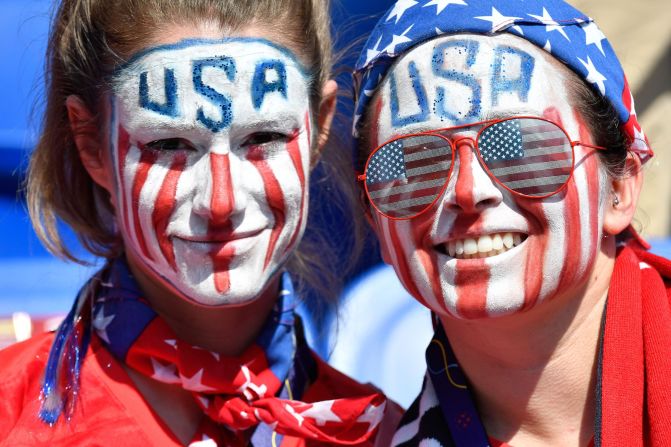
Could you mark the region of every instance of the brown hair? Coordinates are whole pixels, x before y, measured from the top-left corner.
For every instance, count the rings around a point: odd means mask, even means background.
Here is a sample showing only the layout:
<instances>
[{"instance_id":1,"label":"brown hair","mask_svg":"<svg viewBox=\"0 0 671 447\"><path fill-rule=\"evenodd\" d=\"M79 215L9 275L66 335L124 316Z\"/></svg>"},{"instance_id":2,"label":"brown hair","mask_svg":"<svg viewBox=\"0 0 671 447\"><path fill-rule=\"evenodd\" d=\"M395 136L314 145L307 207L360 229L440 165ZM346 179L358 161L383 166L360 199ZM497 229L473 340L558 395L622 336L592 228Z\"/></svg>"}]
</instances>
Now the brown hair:
<instances>
[{"instance_id":1,"label":"brown hair","mask_svg":"<svg viewBox=\"0 0 671 447\"><path fill-rule=\"evenodd\" d=\"M609 150L598 152L604 170L610 177L621 178L631 173L626 170L626 160L631 144L622 129L621 123L614 107L607 99L596 91L571 70L568 77L567 84L572 104L585 120L595 145L604 147Z\"/></svg>"},{"instance_id":2,"label":"brown hair","mask_svg":"<svg viewBox=\"0 0 671 447\"><path fill-rule=\"evenodd\" d=\"M47 249L57 256L80 262L62 242L56 223L60 219L74 230L83 246L94 255L109 258L120 255L123 249L121 238L110 222L111 207L105 190L93 182L81 163L69 124L65 103L68 95L78 95L91 112L100 110L99 102L108 87L105 81L115 68L148 43L163 25L212 21L229 33L251 25L260 25L277 33L288 46L295 48L312 76L311 95L312 109L315 114L321 102L322 85L331 77L332 55L329 15L330 0L114 0L62 0L54 16L47 51L46 76L46 105L41 135L31 158L27 183L27 202L34 228ZM333 295L337 292L334 260L323 257L326 249L317 250L309 248L324 241L308 226L304 240L287 266L301 280L324 295ZM352 216L356 215L352 201L354 191L336 192L350 182L335 180L331 205L337 204ZM324 158L331 159L331 174L348 174L346 152L340 148L324 149ZM97 128L103 128L102 122L96 122ZM359 247L356 239L352 247Z\"/></svg>"}]
</instances>

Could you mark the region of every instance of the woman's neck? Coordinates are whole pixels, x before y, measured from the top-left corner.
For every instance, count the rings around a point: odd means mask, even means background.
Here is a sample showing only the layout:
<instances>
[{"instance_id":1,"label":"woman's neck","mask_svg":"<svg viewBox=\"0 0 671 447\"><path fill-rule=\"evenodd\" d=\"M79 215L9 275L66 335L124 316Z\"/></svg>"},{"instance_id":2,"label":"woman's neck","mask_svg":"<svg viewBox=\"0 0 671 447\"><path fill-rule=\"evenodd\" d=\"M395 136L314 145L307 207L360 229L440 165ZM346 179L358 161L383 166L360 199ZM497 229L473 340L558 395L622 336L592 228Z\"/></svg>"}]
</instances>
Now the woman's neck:
<instances>
[{"instance_id":1,"label":"woman's neck","mask_svg":"<svg viewBox=\"0 0 671 447\"><path fill-rule=\"evenodd\" d=\"M227 356L239 356L254 342L273 308L278 296L280 279L277 275L268 285L257 299L243 306L207 307L188 302L169 290L161 283L146 273L133 256L127 256L129 267L142 291L156 313L161 316L180 339L190 344Z\"/></svg>"},{"instance_id":2,"label":"woman's neck","mask_svg":"<svg viewBox=\"0 0 671 447\"><path fill-rule=\"evenodd\" d=\"M537 445L586 446L592 438L595 409L595 395L596 365L600 328L614 262L611 254L599 253L594 270L587 284L567 296L557 297L527 312L500 318L475 321L458 320L448 317L442 318L443 326L461 366L472 384L483 423L489 435L518 447Z\"/></svg>"}]
</instances>

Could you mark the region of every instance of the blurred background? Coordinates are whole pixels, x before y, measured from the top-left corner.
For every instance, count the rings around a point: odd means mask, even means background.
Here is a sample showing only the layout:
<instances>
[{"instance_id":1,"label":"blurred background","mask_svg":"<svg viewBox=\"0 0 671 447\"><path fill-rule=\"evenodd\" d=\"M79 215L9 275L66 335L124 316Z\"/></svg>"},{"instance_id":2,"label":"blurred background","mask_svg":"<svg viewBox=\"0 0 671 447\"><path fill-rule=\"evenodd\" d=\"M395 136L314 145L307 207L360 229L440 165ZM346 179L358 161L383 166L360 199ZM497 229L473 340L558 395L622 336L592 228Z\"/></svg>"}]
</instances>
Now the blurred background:
<instances>
[{"instance_id":1,"label":"blurred background","mask_svg":"<svg viewBox=\"0 0 671 447\"><path fill-rule=\"evenodd\" d=\"M42 71L50 16L51 0L0 0L0 58L3 62L0 72L0 346L29 337L33 333L54 328L69 308L78 289L97 266L82 266L56 260L44 250L31 229L21 190L29 155L39 129L42 106ZM641 234L654 245L652 250L671 258L671 127L667 124L671 111L671 5L668 0L574 0L573 4L595 18L620 57L636 99L637 113L656 155L646 166L644 189L636 220ZM332 329L312 340L320 353L335 365L361 380L374 382L405 406L419 390L424 369L423 350L432 332L428 313L405 294L390 269L379 264L379 255L370 248L367 255L343 296L339 323L333 317L325 321ZM364 43L367 31L391 4L392 0L334 0L334 29L340 48L348 50L339 67L339 83L346 84L353 57ZM73 234L66 232L66 240L76 253L86 257ZM344 103L341 108L345 113L352 108Z\"/></svg>"}]
</instances>

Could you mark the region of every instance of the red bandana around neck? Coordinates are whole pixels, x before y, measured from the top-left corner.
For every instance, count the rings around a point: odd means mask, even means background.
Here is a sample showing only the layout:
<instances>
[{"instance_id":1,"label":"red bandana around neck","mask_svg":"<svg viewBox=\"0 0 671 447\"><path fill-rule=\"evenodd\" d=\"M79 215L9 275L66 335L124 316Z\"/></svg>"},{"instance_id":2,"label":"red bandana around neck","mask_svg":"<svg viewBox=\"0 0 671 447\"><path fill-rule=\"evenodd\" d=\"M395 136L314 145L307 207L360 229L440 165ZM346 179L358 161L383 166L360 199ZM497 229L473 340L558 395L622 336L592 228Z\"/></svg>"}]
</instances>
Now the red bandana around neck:
<instances>
[{"instance_id":1,"label":"red bandana around neck","mask_svg":"<svg viewBox=\"0 0 671 447\"><path fill-rule=\"evenodd\" d=\"M85 286L82 293L58 332L47 363L42 393L47 406L42 407L39 418L52 425L77 400L67 392L76 389L81 360L71 361L72 353L86 353L89 329L94 329L102 342L117 359L139 372L160 382L177 385L190 392L206 417L191 443L208 440L208 445L230 446L273 445L285 435L332 445L357 445L373 437L384 415L386 400L382 394L341 398L333 400L306 403L300 401L303 393L317 377L316 364L312 352L304 341L300 321L294 313L297 300L288 274L284 274L277 302L256 341L239 356L227 357L189 344L179 339L163 319L153 311L139 289L123 259L113 261ZM69 378L71 383L63 383L63 378Z\"/></svg>"}]
</instances>

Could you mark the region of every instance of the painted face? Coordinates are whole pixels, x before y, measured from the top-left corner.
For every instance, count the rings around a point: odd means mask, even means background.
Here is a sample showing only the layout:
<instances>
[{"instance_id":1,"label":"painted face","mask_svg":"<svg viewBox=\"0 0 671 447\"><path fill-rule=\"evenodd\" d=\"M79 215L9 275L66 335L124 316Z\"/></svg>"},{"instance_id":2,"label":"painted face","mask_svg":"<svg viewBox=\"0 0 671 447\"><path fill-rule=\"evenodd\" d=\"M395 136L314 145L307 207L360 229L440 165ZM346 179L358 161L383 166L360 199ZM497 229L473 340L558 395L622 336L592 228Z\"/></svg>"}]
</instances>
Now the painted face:
<instances>
[{"instance_id":1,"label":"painted face","mask_svg":"<svg viewBox=\"0 0 671 447\"><path fill-rule=\"evenodd\" d=\"M576 147L576 166L572 180L562 192L543 200L517 197L490 179L476 156L473 139L480 127L473 127L450 134L453 141L460 140L455 148L456 158L451 178L443 195L426 213L409 220L392 220L372 212L385 259L392 264L403 284L415 298L439 314L471 319L499 316L522 311L581 286L587 281L598 249L601 234L600 183L606 180L600 173L597 157L593 150ZM570 104L565 82L568 71L539 48L513 35L504 34L493 36L467 35L443 36L419 45L402 57L388 74L371 109L374 113L371 139L374 147L396 136L502 117L529 115L551 119L565 128L572 140L590 143L590 137L581 119Z\"/></svg>"},{"instance_id":2,"label":"painted face","mask_svg":"<svg viewBox=\"0 0 671 447\"><path fill-rule=\"evenodd\" d=\"M112 149L117 187L116 198L117 218L127 246L145 266L188 298L205 305L242 304L258 297L301 237L305 224L310 158L311 128L309 104L309 80L300 64L289 51L264 40L240 38L221 40L193 40L148 49L138 54L116 74L110 123Z\"/></svg>"}]
</instances>

